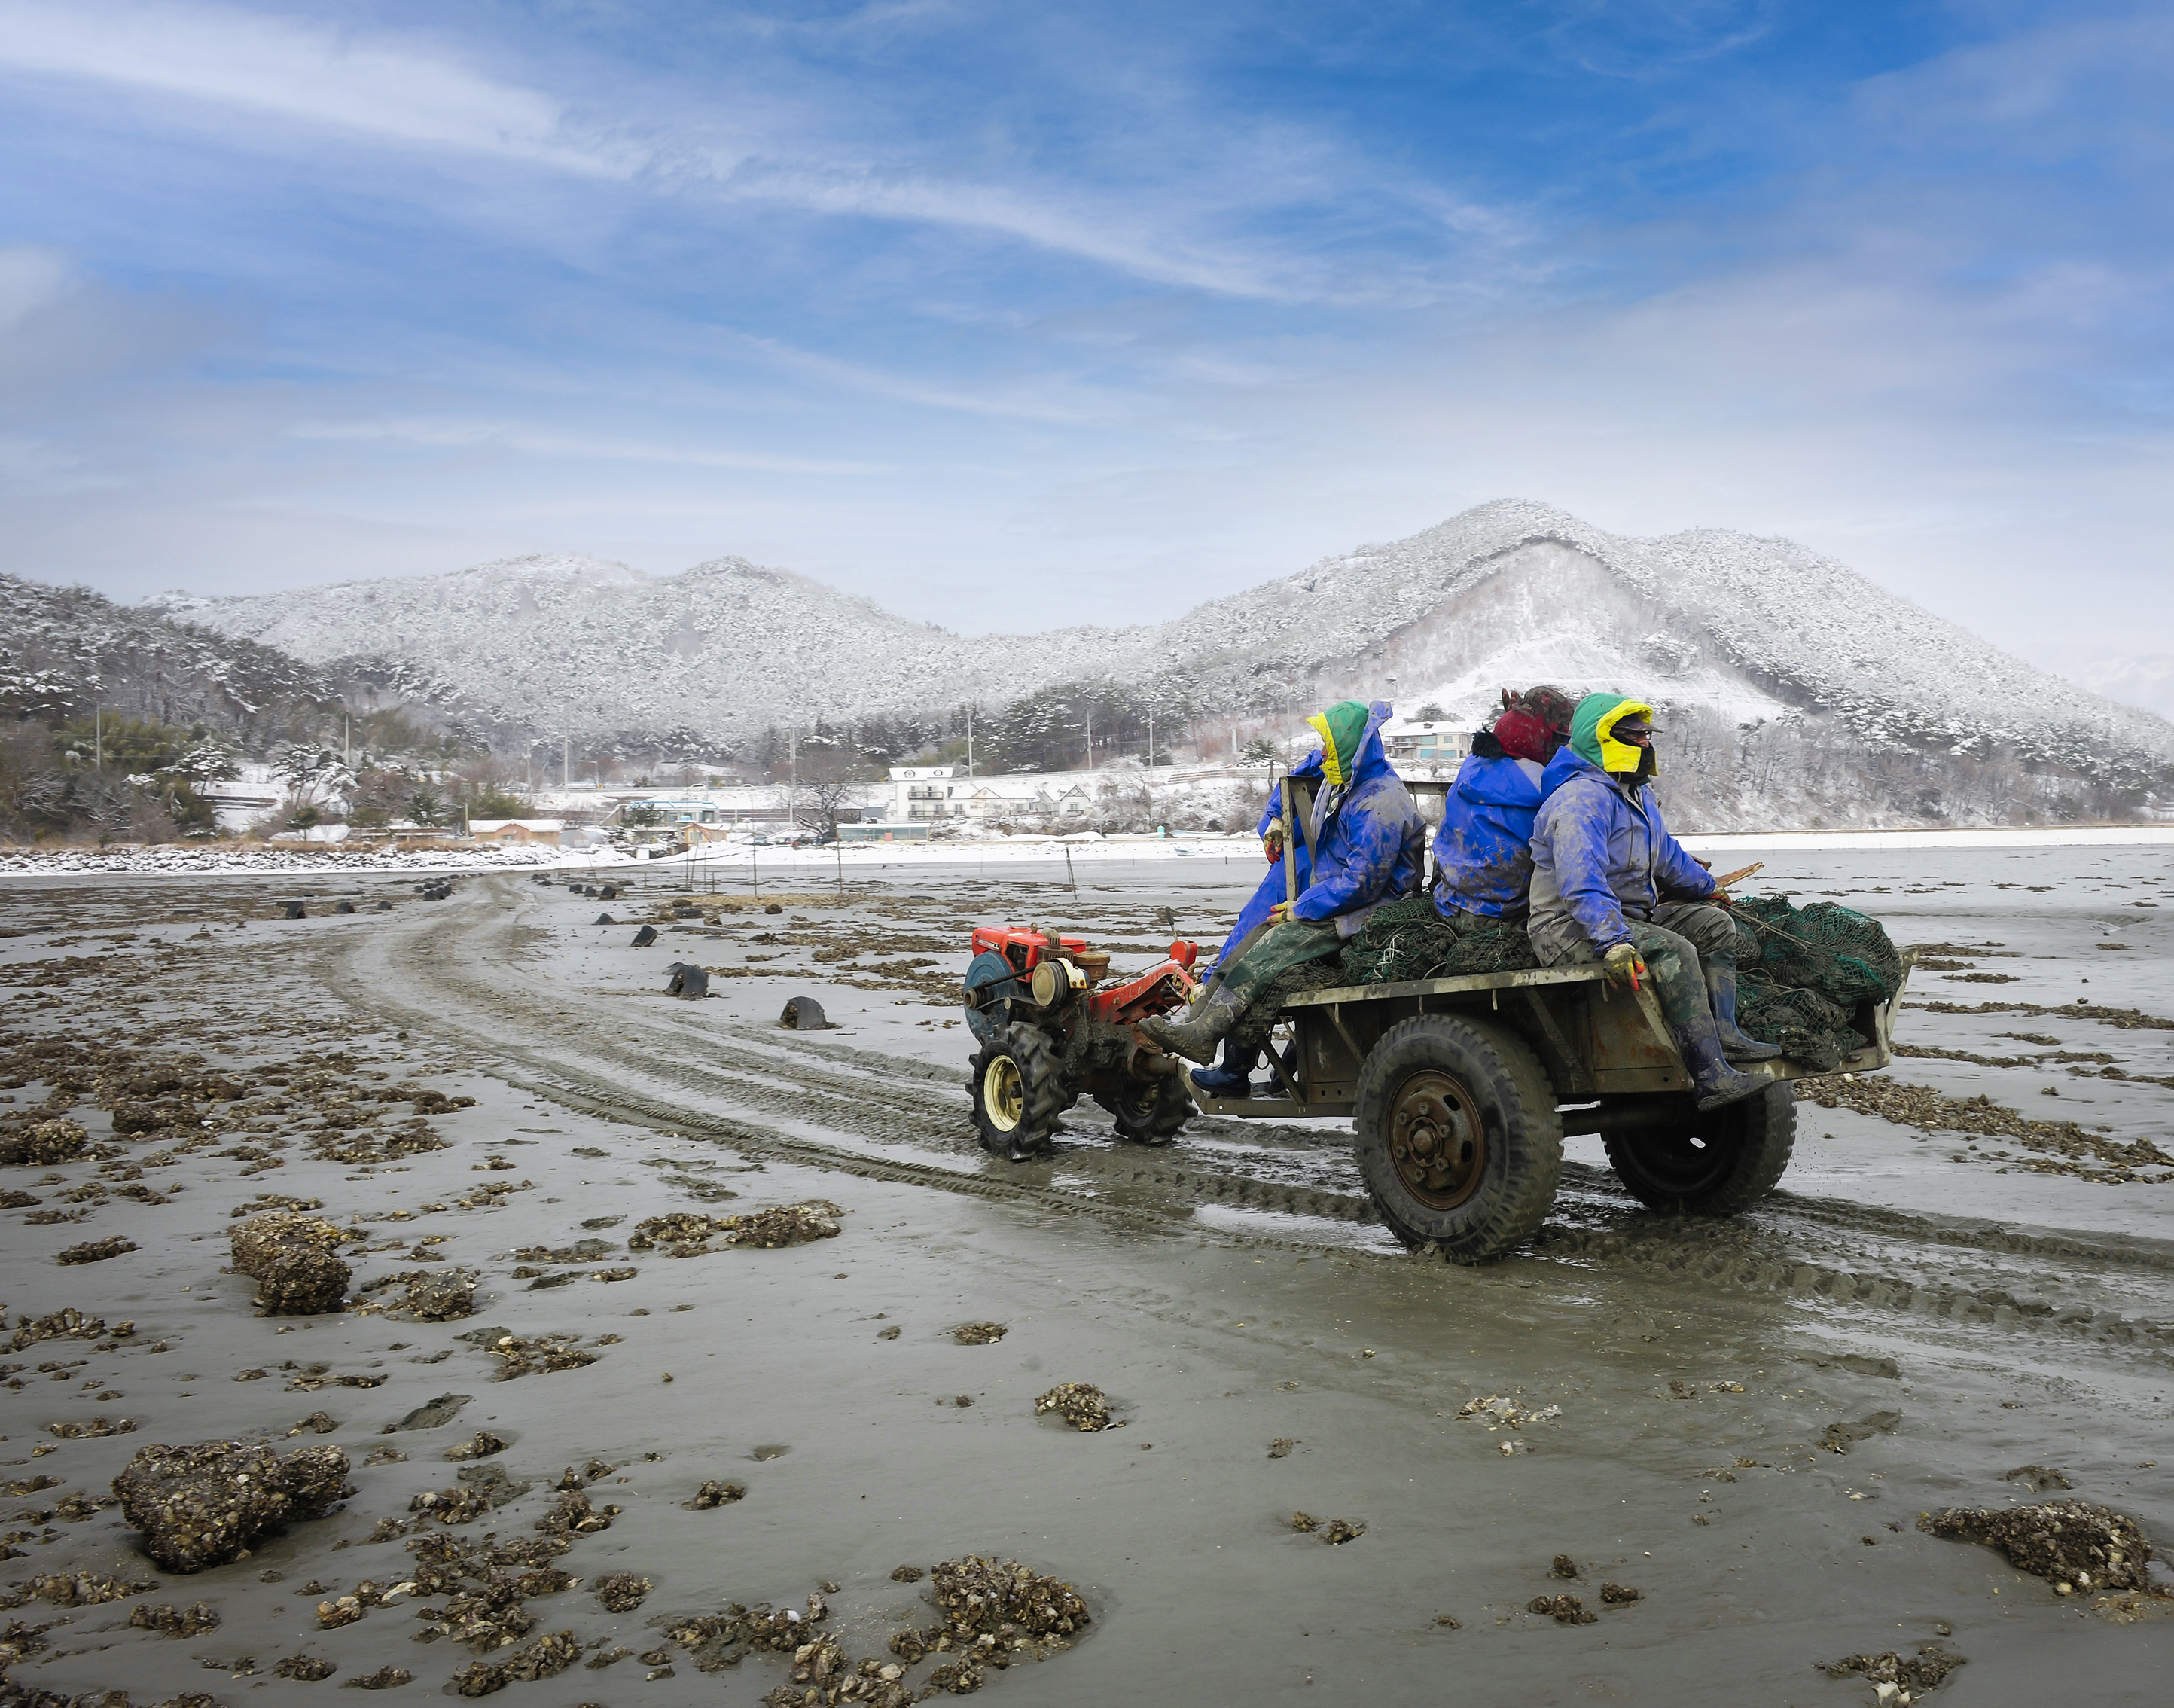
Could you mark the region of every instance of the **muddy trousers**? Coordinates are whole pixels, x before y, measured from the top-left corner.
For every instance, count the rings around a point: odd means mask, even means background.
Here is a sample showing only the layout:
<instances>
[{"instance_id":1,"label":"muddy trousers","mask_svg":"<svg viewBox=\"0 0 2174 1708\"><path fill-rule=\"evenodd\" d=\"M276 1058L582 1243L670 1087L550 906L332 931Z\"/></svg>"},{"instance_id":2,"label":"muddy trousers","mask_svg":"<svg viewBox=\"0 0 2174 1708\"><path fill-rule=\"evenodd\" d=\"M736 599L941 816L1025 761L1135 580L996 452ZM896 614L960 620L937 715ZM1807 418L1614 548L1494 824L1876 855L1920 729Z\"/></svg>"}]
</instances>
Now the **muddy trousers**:
<instances>
[{"instance_id":1,"label":"muddy trousers","mask_svg":"<svg viewBox=\"0 0 2174 1708\"><path fill-rule=\"evenodd\" d=\"M1218 982L1242 1004L1249 1007L1286 970L1338 953L1344 942L1334 921L1289 920L1268 925L1252 935L1227 970L1218 968Z\"/></svg>"},{"instance_id":2,"label":"muddy trousers","mask_svg":"<svg viewBox=\"0 0 2174 1708\"><path fill-rule=\"evenodd\" d=\"M1733 918L1723 908L1702 903L1660 903L1652 909L1650 922L1625 914L1631 940L1652 976L1663 1015L1679 1039L1689 1024L1711 1013L1704 969L1708 965L1733 972L1738 933ZM1603 958L1581 935L1559 954L1541 957L1550 965L1589 964Z\"/></svg>"}]
</instances>

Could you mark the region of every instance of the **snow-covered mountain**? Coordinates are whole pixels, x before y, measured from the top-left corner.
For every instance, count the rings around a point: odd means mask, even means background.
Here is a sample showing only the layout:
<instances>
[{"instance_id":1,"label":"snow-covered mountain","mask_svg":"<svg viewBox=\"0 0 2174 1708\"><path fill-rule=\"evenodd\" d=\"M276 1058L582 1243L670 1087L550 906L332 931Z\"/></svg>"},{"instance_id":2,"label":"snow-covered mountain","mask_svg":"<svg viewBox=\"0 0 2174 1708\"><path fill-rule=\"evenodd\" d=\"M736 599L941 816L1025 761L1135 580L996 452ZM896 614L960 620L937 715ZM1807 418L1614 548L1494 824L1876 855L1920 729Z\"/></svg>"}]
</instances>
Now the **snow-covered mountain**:
<instances>
[{"instance_id":1,"label":"snow-covered mountain","mask_svg":"<svg viewBox=\"0 0 2174 1708\"><path fill-rule=\"evenodd\" d=\"M327 672L250 640L168 619L142 607L122 607L86 588L59 588L0 574L0 715L19 717L91 716L95 709L171 725L204 724L251 748L275 737L296 718L308 719L336 700Z\"/></svg>"},{"instance_id":2,"label":"snow-covered mountain","mask_svg":"<svg viewBox=\"0 0 2174 1708\"><path fill-rule=\"evenodd\" d=\"M391 578L197 603L188 619L537 738L736 742L767 726L1006 700L1044 684L1115 678L1203 711L1270 712L1360 692L1477 716L1500 687L1549 678L1571 688L1616 688L1712 711L1734 724L1805 712L1833 718L1856 736L2036 761L2133 782L2160 777L2174 760L2174 724L2088 693L1886 592L1844 565L1787 541L1706 529L1652 539L1611 535L1545 505L1501 500L1393 544L1366 546L1154 625L969 637L906 619L790 572L723 557L666 578L582 557L511 558L436 578Z\"/></svg>"}]
</instances>

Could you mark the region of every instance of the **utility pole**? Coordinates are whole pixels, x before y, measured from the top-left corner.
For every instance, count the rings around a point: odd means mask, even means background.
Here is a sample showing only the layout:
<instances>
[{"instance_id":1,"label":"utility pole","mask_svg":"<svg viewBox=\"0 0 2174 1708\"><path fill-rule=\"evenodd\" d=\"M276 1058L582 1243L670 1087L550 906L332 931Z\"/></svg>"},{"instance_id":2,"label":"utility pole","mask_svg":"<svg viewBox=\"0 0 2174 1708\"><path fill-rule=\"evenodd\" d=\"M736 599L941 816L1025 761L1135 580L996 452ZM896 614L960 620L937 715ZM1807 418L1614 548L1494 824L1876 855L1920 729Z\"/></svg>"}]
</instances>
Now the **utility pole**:
<instances>
[{"instance_id":1,"label":"utility pole","mask_svg":"<svg viewBox=\"0 0 2174 1708\"><path fill-rule=\"evenodd\" d=\"M788 828L797 830L797 733L788 733L788 793L787 805Z\"/></svg>"},{"instance_id":2,"label":"utility pole","mask_svg":"<svg viewBox=\"0 0 2174 1708\"><path fill-rule=\"evenodd\" d=\"M562 791L571 789L571 736L568 732L562 735Z\"/></svg>"},{"instance_id":3,"label":"utility pole","mask_svg":"<svg viewBox=\"0 0 2174 1708\"><path fill-rule=\"evenodd\" d=\"M1094 768L1091 705L1085 710L1086 754L1086 768L1090 773Z\"/></svg>"},{"instance_id":4,"label":"utility pole","mask_svg":"<svg viewBox=\"0 0 2174 1708\"><path fill-rule=\"evenodd\" d=\"M969 702L966 711L966 736L968 749L968 769L970 781L975 776L974 741L973 732L973 704Z\"/></svg>"},{"instance_id":5,"label":"utility pole","mask_svg":"<svg viewBox=\"0 0 2174 1708\"><path fill-rule=\"evenodd\" d=\"M1151 769L1155 760L1155 705L1150 700L1148 710L1148 738L1147 765Z\"/></svg>"},{"instance_id":6,"label":"utility pole","mask_svg":"<svg viewBox=\"0 0 2174 1708\"><path fill-rule=\"evenodd\" d=\"M102 706L95 706L95 770L102 774Z\"/></svg>"}]
</instances>

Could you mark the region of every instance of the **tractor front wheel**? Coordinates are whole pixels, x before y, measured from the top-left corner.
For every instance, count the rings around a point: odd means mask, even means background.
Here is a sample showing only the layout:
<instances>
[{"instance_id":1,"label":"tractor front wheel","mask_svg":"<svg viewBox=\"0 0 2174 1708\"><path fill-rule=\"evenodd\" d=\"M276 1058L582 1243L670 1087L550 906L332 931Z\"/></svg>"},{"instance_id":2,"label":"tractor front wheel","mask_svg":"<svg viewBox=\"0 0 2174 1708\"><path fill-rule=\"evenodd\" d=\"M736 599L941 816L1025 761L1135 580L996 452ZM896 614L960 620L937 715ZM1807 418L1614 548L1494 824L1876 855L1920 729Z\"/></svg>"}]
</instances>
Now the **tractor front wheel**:
<instances>
[{"instance_id":1,"label":"tractor front wheel","mask_svg":"<svg viewBox=\"0 0 2174 1708\"><path fill-rule=\"evenodd\" d=\"M996 1029L991 1039L971 1059L969 1087L982 1144L991 1153L1013 1161L1024 1161L1050 1149L1058 1119L1075 1099L1065 1092L1058 1057L1046 1035L1033 1026L1015 1022Z\"/></svg>"}]
</instances>

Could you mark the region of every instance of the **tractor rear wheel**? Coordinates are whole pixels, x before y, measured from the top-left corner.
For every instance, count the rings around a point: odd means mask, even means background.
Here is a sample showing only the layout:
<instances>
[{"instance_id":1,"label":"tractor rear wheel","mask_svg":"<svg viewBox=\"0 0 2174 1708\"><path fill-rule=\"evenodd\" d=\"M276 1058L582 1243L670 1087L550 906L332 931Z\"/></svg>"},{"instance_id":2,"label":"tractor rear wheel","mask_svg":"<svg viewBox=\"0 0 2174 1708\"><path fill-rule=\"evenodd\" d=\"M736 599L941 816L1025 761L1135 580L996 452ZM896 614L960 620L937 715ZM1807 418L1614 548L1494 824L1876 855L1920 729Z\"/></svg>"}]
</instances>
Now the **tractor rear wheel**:
<instances>
[{"instance_id":1,"label":"tractor rear wheel","mask_svg":"<svg viewBox=\"0 0 2174 1708\"><path fill-rule=\"evenodd\" d=\"M1739 1214L1774 1189L1792 1158L1796 1122L1794 1086L1786 1080L1704 1114L1692 1114L1679 1128L1640 1128L1603 1137L1610 1164L1625 1188L1647 1208L1670 1213L1723 1217Z\"/></svg>"},{"instance_id":2,"label":"tractor rear wheel","mask_svg":"<svg viewBox=\"0 0 2174 1708\"><path fill-rule=\"evenodd\" d=\"M1095 1093L1095 1101L1110 1113L1118 1137L1125 1142L1158 1147L1170 1145L1195 1111L1195 1105L1178 1075L1127 1083L1120 1091Z\"/></svg>"},{"instance_id":3,"label":"tractor rear wheel","mask_svg":"<svg viewBox=\"0 0 2174 1708\"><path fill-rule=\"evenodd\" d=\"M1014 1023L998 1028L987 1043L971 1058L969 1087L982 1144L991 1153L1013 1161L1024 1161L1050 1149L1058 1119L1075 1099L1065 1090L1058 1057L1047 1036L1033 1025Z\"/></svg>"},{"instance_id":4,"label":"tractor rear wheel","mask_svg":"<svg viewBox=\"0 0 2174 1708\"><path fill-rule=\"evenodd\" d=\"M1356 1087L1356 1159L1384 1224L1408 1247L1433 1244L1454 1262L1479 1263L1501 1256L1537 1231L1552 1203L1561 1172L1562 1127L1554 1089L1537 1057L1517 1035L1488 1020L1427 1013L1401 1022L1386 1033L1366 1057Z\"/></svg>"}]
</instances>

